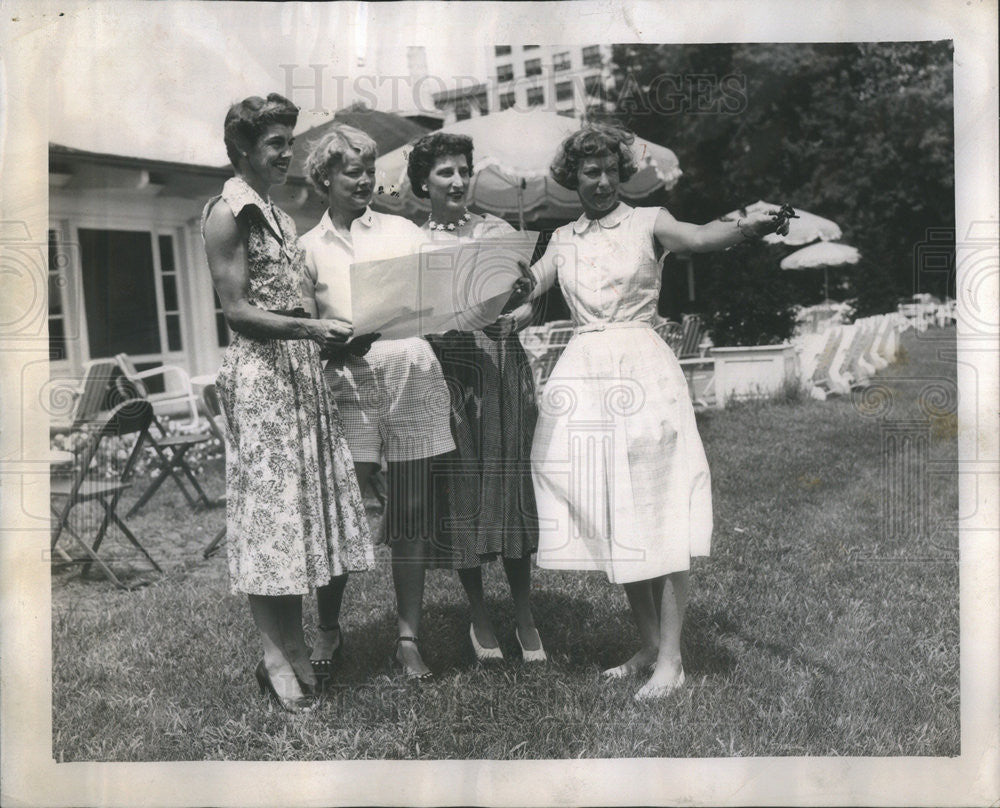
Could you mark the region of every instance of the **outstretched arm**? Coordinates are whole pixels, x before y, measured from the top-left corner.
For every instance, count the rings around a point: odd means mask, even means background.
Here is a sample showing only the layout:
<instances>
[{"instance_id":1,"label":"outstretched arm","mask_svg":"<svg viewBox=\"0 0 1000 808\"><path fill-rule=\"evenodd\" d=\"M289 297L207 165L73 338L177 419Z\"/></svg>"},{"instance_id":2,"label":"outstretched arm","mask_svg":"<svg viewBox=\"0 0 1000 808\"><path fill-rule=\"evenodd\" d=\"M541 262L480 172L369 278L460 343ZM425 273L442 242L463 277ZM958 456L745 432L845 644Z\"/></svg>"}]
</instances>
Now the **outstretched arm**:
<instances>
[{"instance_id":1,"label":"outstretched arm","mask_svg":"<svg viewBox=\"0 0 1000 808\"><path fill-rule=\"evenodd\" d=\"M717 220L701 225L678 221L666 209L661 209L654 224L654 236L663 248L677 253L708 252L725 249L748 240L756 240L771 232L787 231L787 224L783 219L768 212L752 212L734 222Z\"/></svg>"},{"instance_id":2,"label":"outstretched arm","mask_svg":"<svg viewBox=\"0 0 1000 808\"><path fill-rule=\"evenodd\" d=\"M208 214L204 231L208 263L227 323L233 331L252 337L263 339L312 339L324 347L329 343L343 342L352 333L349 325L334 320L318 320L294 318L271 313L252 305L248 299L249 283L246 252L247 232L243 223L237 220L228 204L220 199Z\"/></svg>"}]
</instances>

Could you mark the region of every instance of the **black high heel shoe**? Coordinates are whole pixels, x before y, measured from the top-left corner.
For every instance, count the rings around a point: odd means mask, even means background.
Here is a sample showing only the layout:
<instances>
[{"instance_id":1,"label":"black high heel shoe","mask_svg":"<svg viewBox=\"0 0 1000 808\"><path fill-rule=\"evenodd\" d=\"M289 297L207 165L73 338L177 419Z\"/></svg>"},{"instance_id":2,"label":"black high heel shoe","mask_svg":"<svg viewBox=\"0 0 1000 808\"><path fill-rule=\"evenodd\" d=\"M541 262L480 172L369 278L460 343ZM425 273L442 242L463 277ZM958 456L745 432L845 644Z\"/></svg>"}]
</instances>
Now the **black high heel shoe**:
<instances>
[{"instance_id":1,"label":"black high heel shoe","mask_svg":"<svg viewBox=\"0 0 1000 808\"><path fill-rule=\"evenodd\" d=\"M418 682L416 683L429 682L435 678L433 672L427 671L420 673L410 668L398 658L399 646L401 642L412 642L416 647L417 639L415 636L404 635L397 637L396 646L396 651L391 659L392 667L395 671L400 672L404 675L407 682Z\"/></svg>"},{"instance_id":2,"label":"black high heel shoe","mask_svg":"<svg viewBox=\"0 0 1000 808\"><path fill-rule=\"evenodd\" d=\"M261 693L268 696L270 701L289 713L300 713L312 711L316 705L316 699L311 693L293 699L280 696L276 691L268 673L263 658L258 664L255 670L255 677Z\"/></svg>"},{"instance_id":3,"label":"black high heel shoe","mask_svg":"<svg viewBox=\"0 0 1000 808\"><path fill-rule=\"evenodd\" d=\"M325 659L311 659L310 663L317 682L317 687L320 692L324 691L329 685L331 681L335 664L340 661L343 654L344 642L344 636L341 628L338 624L332 627L317 625L318 630L328 632L336 631L338 635L338 642L330 657Z\"/></svg>"}]
</instances>

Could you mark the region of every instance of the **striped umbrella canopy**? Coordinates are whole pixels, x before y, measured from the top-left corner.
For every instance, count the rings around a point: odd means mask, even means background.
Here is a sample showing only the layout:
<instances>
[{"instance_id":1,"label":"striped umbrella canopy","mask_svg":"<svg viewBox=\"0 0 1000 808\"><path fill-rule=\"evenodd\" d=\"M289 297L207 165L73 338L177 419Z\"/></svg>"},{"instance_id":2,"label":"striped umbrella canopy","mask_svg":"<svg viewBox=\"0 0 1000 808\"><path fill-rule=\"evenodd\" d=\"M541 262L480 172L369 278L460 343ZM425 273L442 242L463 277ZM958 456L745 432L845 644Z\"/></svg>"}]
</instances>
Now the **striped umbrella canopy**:
<instances>
[{"instance_id":1,"label":"striped umbrella canopy","mask_svg":"<svg viewBox=\"0 0 1000 808\"><path fill-rule=\"evenodd\" d=\"M440 130L473 138L475 167L468 198L471 207L503 217L518 217L521 224L542 218L575 218L582 210L576 192L561 187L549 176L549 167L562 140L581 127L583 120L540 109L527 110L512 108L501 112L463 120ZM676 155L669 149L637 137L632 145L640 170L621 187L621 197L632 200L643 198L659 188L673 188L682 173ZM374 199L376 207L413 217L429 210L429 203L413 194L406 175L408 146L381 156L376 162L377 182L383 191Z\"/></svg>"},{"instance_id":2,"label":"striped umbrella canopy","mask_svg":"<svg viewBox=\"0 0 1000 808\"><path fill-rule=\"evenodd\" d=\"M833 221L795 207L797 217L789 220L789 233L783 237L773 233L764 237L765 242L772 244L785 244L793 246L801 246L818 240L827 241L835 241L841 238L842 232L839 226ZM729 213L720 218L724 221L735 221L751 212L766 211L777 211L781 206L760 200L748 206Z\"/></svg>"}]
</instances>

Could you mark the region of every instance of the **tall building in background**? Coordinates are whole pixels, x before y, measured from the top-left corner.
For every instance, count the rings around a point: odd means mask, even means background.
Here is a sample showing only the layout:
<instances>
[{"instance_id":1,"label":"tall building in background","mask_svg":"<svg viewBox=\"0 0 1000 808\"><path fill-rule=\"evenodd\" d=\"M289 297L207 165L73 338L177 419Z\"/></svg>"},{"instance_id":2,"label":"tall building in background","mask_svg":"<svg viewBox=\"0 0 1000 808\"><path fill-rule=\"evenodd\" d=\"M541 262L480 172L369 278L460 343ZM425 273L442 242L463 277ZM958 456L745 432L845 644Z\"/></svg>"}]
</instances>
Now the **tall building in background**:
<instances>
[{"instance_id":1,"label":"tall building in background","mask_svg":"<svg viewBox=\"0 0 1000 808\"><path fill-rule=\"evenodd\" d=\"M512 108L525 110L540 107L565 115L580 116L595 105L604 106L613 87L613 80L609 65L612 47L605 45L566 46L554 45L489 45L487 64L491 65L489 76L482 83L433 94L434 105L445 114L445 124Z\"/></svg>"}]
</instances>

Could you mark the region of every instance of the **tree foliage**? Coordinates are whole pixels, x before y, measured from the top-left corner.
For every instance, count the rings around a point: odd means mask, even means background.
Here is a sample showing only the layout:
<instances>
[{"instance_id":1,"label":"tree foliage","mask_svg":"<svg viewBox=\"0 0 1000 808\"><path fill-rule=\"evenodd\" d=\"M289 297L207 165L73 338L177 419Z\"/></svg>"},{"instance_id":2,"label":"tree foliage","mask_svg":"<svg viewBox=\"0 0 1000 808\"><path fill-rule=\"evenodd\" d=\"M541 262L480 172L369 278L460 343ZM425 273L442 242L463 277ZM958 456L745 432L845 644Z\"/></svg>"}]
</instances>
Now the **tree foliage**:
<instances>
[{"instance_id":1,"label":"tree foliage","mask_svg":"<svg viewBox=\"0 0 1000 808\"><path fill-rule=\"evenodd\" d=\"M616 46L612 53L617 89L615 116L641 137L670 147L678 156L685 176L662 200L680 220L703 222L758 199L785 202L835 220L843 230L843 241L858 247L864 257L862 265L830 275L832 296L856 298L859 311L887 311L900 299L919 291L954 296L954 278L941 273L921 273L918 257L930 231L954 233L952 47L950 42ZM756 274L737 271L747 253L736 250L709 259L696 256L700 287L699 303L708 315L720 314L725 298L742 282L755 282ZM817 270L806 282L780 283L802 303L816 302L821 296L822 272ZM773 247L773 269L790 248Z\"/></svg>"}]
</instances>

